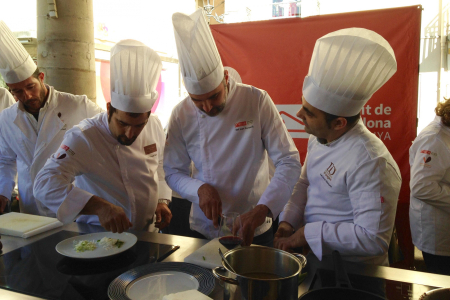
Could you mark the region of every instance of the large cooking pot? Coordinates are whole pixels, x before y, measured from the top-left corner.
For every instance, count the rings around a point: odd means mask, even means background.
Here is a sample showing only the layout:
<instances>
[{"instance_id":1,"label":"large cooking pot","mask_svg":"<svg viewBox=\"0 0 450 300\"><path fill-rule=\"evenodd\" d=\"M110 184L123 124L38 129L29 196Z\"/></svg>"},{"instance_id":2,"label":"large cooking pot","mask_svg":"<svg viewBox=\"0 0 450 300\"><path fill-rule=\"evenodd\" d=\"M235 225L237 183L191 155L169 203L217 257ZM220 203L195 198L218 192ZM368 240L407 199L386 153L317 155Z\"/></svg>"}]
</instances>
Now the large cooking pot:
<instances>
[{"instance_id":1,"label":"large cooking pot","mask_svg":"<svg viewBox=\"0 0 450 300\"><path fill-rule=\"evenodd\" d=\"M236 273L231 272L222 261L223 267L218 267L212 270L215 277L224 282L224 300L238 299L253 300L275 300L279 299L288 300L298 300L298 281L300 272L306 263L306 259L303 255L297 254L292 254L278 249L258 246L254 247L242 247L227 251L224 255L227 260Z\"/></svg>"},{"instance_id":2,"label":"large cooking pot","mask_svg":"<svg viewBox=\"0 0 450 300\"><path fill-rule=\"evenodd\" d=\"M336 287L327 287L309 291L301 296L298 300L326 300L330 299L339 300L386 300L386 298L380 296L372 293L367 292L362 290L354 289L351 284L347 274L344 268L342 260L338 251L333 251L333 259L335 270L336 283Z\"/></svg>"},{"instance_id":3,"label":"large cooking pot","mask_svg":"<svg viewBox=\"0 0 450 300\"><path fill-rule=\"evenodd\" d=\"M420 300L446 300L450 299L450 288L439 288L427 292L422 295L419 299Z\"/></svg>"}]
</instances>

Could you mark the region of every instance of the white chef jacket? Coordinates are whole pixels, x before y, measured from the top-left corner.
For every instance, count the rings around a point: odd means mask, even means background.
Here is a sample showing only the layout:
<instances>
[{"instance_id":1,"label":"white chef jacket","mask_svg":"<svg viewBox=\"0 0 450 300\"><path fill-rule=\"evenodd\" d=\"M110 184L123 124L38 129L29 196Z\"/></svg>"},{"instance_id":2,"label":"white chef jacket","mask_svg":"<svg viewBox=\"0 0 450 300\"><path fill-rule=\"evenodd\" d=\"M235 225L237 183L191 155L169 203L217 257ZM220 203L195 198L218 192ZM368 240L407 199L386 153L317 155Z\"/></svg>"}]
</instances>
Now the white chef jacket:
<instances>
[{"instance_id":1,"label":"white chef jacket","mask_svg":"<svg viewBox=\"0 0 450 300\"><path fill-rule=\"evenodd\" d=\"M0 87L0 112L5 109L9 107L15 103L16 102L13 97L9 92L9 91L5 89Z\"/></svg>"},{"instance_id":2,"label":"white chef jacket","mask_svg":"<svg viewBox=\"0 0 450 300\"><path fill-rule=\"evenodd\" d=\"M275 106L267 92L248 85L240 84L230 79L229 91L224 110L218 116L210 117L196 107L189 96L174 108L169 123L164 162L167 184L176 192L193 203L190 216L190 227L210 239L217 237L217 231L214 227L212 221L207 219L199 206L198 188L206 182L216 188L222 201L222 211L244 213L249 211L258 204L265 204L276 218L288 200L299 177L301 169L298 152ZM276 171L269 185L269 174L267 154L272 158L276 167ZM270 220L256 229L255 236L265 232L271 225ZM191 159L194 165L191 179L189 169Z\"/></svg>"},{"instance_id":3,"label":"white chef jacket","mask_svg":"<svg viewBox=\"0 0 450 300\"><path fill-rule=\"evenodd\" d=\"M388 247L394 225L397 203L401 185L401 175L396 163L383 143L374 134L370 133L360 120L355 126L337 140L328 144L321 144L316 137L311 136L308 143L308 152L299 181L295 187L293 194L280 216L280 222L285 221L291 224L296 230L305 224L305 236L309 246L316 256L321 260L324 255L330 255L333 250L338 250L345 260L381 265L388 265Z\"/></svg>"},{"instance_id":4,"label":"white chef jacket","mask_svg":"<svg viewBox=\"0 0 450 300\"><path fill-rule=\"evenodd\" d=\"M410 225L413 243L420 250L431 254L443 256L450 256L450 237L449 233L450 225L450 128L441 123L441 118L437 116L426 128L424 128L415 140L409 151L411 171L410 186L411 191L410 198Z\"/></svg>"},{"instance_id":5,"label":"white chef jacket","mask_svg":"<svg viewBox=\"0 0 450 300\"><path fill-rule=\"evenodd\" d=\"M147 230L152 221L159 199L171 199L171 191L164 180L164 171L162 166L165 137L160 121L156 116L151 115L147 124L131 146L121 145L109 130L107 113L103 112L90 119L86 119L67 132L61 145L57 152L48 159L45 165L36 177L34 191L36 196L48 207L57 214L57 218L65 224L71 222L77 218L77 222L101 225L97 215L78 215L90 198L94 195L98 196L115 205L122 207L133 225L132 229ZM76 185L72 184L76 177Z\"/></svg>"},{"instance_id":6,"label":"white chef jacket","mask_svg":"<svg viewBox=\"0 0 450 300\"><path fill-rule=\"evenodd\" d=\"M84 119L93 116L102 111L99 107L85 96L79 96L57 91L52 86L47 86L49 93L47 100L39 115L38 126L39 132L35 131L36 127L31 123L20 100L0 113L0 195L10 198L15 184L14 179L17 164L19 195L20 199L19 203L21 212L25 213L55 217L53 213L33 197L33 183L36 175L43 166L50 155L56 152L63 139L65 132Z\"/></svg>"}]
</instances>

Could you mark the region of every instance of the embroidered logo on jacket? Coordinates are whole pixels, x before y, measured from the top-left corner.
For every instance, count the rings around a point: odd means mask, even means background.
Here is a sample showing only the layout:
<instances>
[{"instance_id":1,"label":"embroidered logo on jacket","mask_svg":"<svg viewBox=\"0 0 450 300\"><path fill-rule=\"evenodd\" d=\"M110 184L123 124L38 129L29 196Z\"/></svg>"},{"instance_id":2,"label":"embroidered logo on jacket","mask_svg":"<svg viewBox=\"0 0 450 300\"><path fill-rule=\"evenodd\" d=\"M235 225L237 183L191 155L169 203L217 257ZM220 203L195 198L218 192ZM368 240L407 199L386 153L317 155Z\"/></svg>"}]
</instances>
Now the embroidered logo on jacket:
<instances>
[{"instance_id":1,"label":"embroidered logo on jacket","mask_svg":"<svg viewBox=\"0 0 450 300\"><path fill-rule=\"evenodd\" d=\"M332 187L332 186L330 183L332 179L332 177L335 173L336 172L336 168L334 164L334 163L331 162L328 168L321 174L320 175L329 186Z\"/></svg>"},{"instance_id":2,"label":"embroidered logo on jacket","mask_svg":"<svg viewBox=\"0 0 450 300\"><path fill-rule=\"evenodd\" d=\"M59 147L65 150L69 155L73 156L75 153L74 151L67 146L63 144Z\"/></svg>"},{"instance_id":3,"label":"embroidered logo on jacket","mask_svg":"<svg viewBox=\"0 0 450 300\"><path fill-rule=\"evenodd\" d=\"M419 164L424 167L431 168L431 164L428 163L433 159L429 156L427 157L423 157L422 160L424 161Z\"/></svg>"},{"instance_id":4,"label":"embroidered logo on jacket","mask_svg":"<svg viewBox=\"0 0 450 300\"><path fill-rule=\"evenodd\" d=\"M144 151L146 155L154 153L157 151L157 146L155 142L154 144L148 145L144 147ZM152 155L151 156L151 157L156 156L156 154Z\"/></svg>"},{"instance_id":5,"label":"embroidered logo on jacket","mask_svg":"<svg viewBox=\"0 0 450 300\"><path fill-rule=\"evenodd\" d=\"M66 157L66 155L64 152L63 154L59 153L56 157L58 159L62 159Z\"/></svg>"},{"instance_id":6,"label":"embroidered logo on jacket","mask_svg":"<svg viewBox=\"0 0 450 300\"><path fill-rule=\"evenodd\" d=\"M253 124L253 120L250 120L246 121L242 121L235 124L235 131L245 130L246 129L250 129L254 127Z\"/></svg>"},{"instance_id":7,"label":"embroidered logo on jacket","mask_svg":"<svg viewBox=\"0 0 450 300\"><path fill-rule=\"evenodd\" d=\"M430 150L421 150L420 153L421 153L434 156L436 157L437 155L437 153L429 151Z\"/></svg>"},{"instance_id":8,"label":"embroidered logo on jacket","mask_svg":"<svg viewBox=\"0 0 450 300\"><path fill-rule=\"evenodd\" d=\"M331 162L329 167L328 167L324 173L327 178L327 179L331 181L332 180L332 176L335 174L336 170L336 169L335 165Z\"/></svg>"}]
</instances>

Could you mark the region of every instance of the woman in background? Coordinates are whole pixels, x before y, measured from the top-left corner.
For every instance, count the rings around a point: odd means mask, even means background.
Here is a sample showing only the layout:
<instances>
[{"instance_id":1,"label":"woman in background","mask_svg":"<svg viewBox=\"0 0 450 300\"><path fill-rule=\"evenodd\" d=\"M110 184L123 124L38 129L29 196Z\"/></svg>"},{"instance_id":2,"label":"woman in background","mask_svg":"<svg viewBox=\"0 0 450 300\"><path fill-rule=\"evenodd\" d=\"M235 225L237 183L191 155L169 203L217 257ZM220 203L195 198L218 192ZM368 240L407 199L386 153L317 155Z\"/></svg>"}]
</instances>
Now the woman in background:
<instances>
[{"instance_id":1,"label":"woman in background","mask_svg":"<svg viewBox=\"0 0 450 300\"><path fill-rule=\"evenodd\" d=\"M413 143L409 151L411 171L410 187L411 191L410 198L410 226L414 245L421 250L428 272L450 275L450 148L450 99L443 98L447 101L437 104L435 118L427 127L423 129Z\"/></svg>"}]
</instances>

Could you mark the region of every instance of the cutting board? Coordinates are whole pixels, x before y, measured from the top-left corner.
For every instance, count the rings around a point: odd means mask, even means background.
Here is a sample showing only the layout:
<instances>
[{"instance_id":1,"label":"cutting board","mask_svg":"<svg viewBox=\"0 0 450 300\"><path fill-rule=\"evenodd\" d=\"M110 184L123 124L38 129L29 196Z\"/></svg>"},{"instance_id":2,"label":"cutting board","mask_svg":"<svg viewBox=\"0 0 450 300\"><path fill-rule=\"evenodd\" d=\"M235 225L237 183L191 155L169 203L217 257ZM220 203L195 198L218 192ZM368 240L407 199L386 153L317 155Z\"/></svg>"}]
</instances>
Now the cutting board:
<instances>
[{"instance_id":1,"label":"cutting board","mask_svg":"<svg viewBox=\"0 0 450 300\"><path fill-rule=\"evenodd\" d=\"M218 248L221 248L222 252L224 253L228 251L225 247L221 245L217 237L195 251L184 259L185 262L195 264L200 266L206 268L212 269L216 267L222 266L222 260L218 251Z\"/></svg>"},{"instance_id":2,"label":"cutting board","mask_svg":"<svg viewBox=\"0 0 450 300\"><path fill-rule=\"evenodd\" d=\"M0 215L0 234L5 235L17 236L18 237L27 238L40 233L59 227L64 225L55 218L46 217L34 215L19 213L12 212L6 214Z\"/></svg>"}]
</instances>

